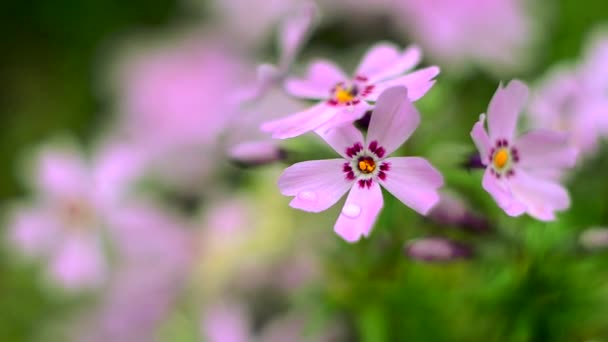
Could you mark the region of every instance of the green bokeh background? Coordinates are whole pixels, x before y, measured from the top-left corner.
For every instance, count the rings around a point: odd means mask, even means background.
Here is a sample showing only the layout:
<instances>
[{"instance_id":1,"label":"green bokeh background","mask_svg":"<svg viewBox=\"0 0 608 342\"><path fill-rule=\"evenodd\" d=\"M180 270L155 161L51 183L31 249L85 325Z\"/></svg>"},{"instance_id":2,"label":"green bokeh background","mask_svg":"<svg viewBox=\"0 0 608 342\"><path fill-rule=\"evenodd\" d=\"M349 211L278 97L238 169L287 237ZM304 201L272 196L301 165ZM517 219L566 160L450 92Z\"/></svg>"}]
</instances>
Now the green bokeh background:
<instances>
[{"instance_id":1,"label":"green bokeh background","mask_svg":"<svg viewBox=\"0 0 608 342\"><path fill-rule=\"evenodd\" d=\"M539 223L527 218L507 219L480 188L480 174L458 168L458 164L473 147L467 135L478 114L484 111L500 80L480 70L465 78L454 78L442 74L435 88L419 105L424 119L413 140L405 144L405 154L425 155L443 172L450 188L463 194L479 212L488 215L497 228L497 234L475 236L435 225L401 208L395 199L385 194L386 204L372 238L353 246L342 244L327 253L325 267L326 282L303 297L318 308L318 315L341 316L358 341L608 341L608 253L584 253L576 244L578 233L592 225L608 225L608 150L604 147L597 156L579 166L568 185L572 196L572 208L555 223ZM3 3L0 12L0 81L0 198L3 202L25 195L25 190L16 173L23 150L68 131L86 145L110 116L111 100L98 90L102 60L109 44L135 32L171 29L175 24L205 22L205 11L193 12L183 4L165 0L132 1L100 0L40 0L36 2L9 0ZM50 295L41 285L37 268L13 263L4 247L0 251L0 341L30 341L50 317L61 317L74 308L74 297ZM589 32L608 20L608 2L601 0L561 0L541 2L535 10L543 24L542 51L534 67L524 74L510 76L532 82L544 74L554 63L577 58ZM442 265L430 265L408 261L402 255L403 240L438 233L474 243L478 256L474 261ZM343 48L367 46L375 40L397 38L396 34L386 27L358 28L347 21L323 25L313 37L310 48L337 50ZM355 40L346 27L366 35ZM260 54L271 55L269 44Z\"/></svg>"}]
</instances>

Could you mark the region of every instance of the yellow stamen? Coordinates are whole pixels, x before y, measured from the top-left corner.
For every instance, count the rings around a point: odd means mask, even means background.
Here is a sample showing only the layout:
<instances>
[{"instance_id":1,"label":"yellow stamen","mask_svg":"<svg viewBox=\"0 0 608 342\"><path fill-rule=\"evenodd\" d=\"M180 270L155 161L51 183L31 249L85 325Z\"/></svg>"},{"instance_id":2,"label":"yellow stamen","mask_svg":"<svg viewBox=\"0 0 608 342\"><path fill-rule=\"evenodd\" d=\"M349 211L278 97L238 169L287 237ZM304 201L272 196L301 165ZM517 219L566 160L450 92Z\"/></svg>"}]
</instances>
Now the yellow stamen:
<instances>
[{"instance_id":1,"label":"yellow stamen","mask_svg":"<svg viewBox=\"0 0 608 342\"><path fill-rule=\"evenodd\" d=\"M374 160L370 158L371 159L365 158L367 159L363 159L358 162L358 167L361 172L366 173L370 173L374 171L376 167Z\"/></svg>"},{"instance_id":2,"label":"yellow stamen","mask_svg":"<svg viewBox=\"0 0 608 342\"><path fill-rule=\"evenodd\" d=\"M510 157L507 149L499 149L495 154L493 160L494 165L497 169L501 169L505 167L505 166L508 162Z\"/></svg>"},{"instance_id":3,"label":"yellow stamen","mask_svg":"<svg viewBox=\"0 0 608 342\"><path fill-rule=\"evenodd\" d=\"M335 100L339 102L340 103L346 103L351 101L354 99L354 95L352 94L350 89L346 88L344 88L341 86L337 86L334 94L335 98Z\"/></svg>"}]
</instances>

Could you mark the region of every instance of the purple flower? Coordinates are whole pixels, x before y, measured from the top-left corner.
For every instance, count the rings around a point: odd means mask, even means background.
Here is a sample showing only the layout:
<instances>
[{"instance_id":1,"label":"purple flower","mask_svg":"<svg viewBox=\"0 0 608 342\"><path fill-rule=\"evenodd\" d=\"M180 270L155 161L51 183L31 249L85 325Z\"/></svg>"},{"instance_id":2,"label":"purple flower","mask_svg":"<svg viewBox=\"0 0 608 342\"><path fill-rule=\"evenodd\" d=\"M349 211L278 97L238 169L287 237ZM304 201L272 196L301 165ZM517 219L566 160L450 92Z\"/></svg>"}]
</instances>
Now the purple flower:
<instances>
[{"instance_id":1,"label":"purple flower","mask_svg":"<svg viewBox=\"0 0 608 342\"><path fill-rule=\"evenodd\" d=\"M262 127L263 131L271 132L274 138L284 139L294 137L319 128L327 129L349 123L361 118L370 107L369 102L375 102L383 91L393 86L404 86L408 88L408 96L411 101L415 101L423 96L434 84L433 78L439 74L439 68L435 66L426 68L404 75L408 71L415 67L421 60L421 51L416 47L411 47L401 52L394 44L380 43L369 50L353 76L349 77L330 61L320 60L312 63L305 78L287 78L285 85L287 92L294 96L307 99L319 99L320 103L306 110L279 120L265 123Z\"/></svg>"},{"instance_id":2,"label":"purple flower","mask_svg":"<svg viewBox=\"0 0 608 342\"><path fill-rule=\"evenodd\" d=\"M286 169L280 177L278 184L282 194L294 197L289 206L309 212L319 212L327 209L336 203L347 191L351 189L341 213L334 227L336 233L349 242L356 242L363 236L368 236L383 205L383 199L380 184L405 204L421 214L426 214L439 200L438 188L442 186L443 179L440 173L432 167L427 160L417 157L400 157L386 158L408 139L419 124L419 114L408 98L407 88L401 87L394 87L383 92L378 99L370 124L366 140L360 132L351 125L328 130L321 136L344 158L327 160L300 162Z\"/></svg>"},{"instance_id":3,"label":"purple flower","mask_svg":"<svg viewBox=\"0 0 608 342\"><path fill-rule=\"evenodd\" d=\"M528 96L528 87L520 81L513 80L504 88L500 85L488 107L488 135L484 127L485 115L481 115L480 120L473 127L471 135L479 151L486 168L482 184L484 189L490 193L500 207L510 216L519 216L526 212L531 216L541 220L553 220L555 211L564 210L570 206L570 200L566 189L554 179L563 169L575 165L577 151L569 146L567 135L549 130L537 130L529 132L519 137L514 136L519 112L523 110Z\"/></svg>"},{"instance_id":4,"label":"purple flower","mask_svg":"<svg viewBox=\"0 0 608 342\"><path fill-rule=\"evenodd\" d=\"M115 215L120 207L128 185L139 172L138 157L122 146L113 146L101 152L89 166L75 150L45 148L40 154L36 167L33 183L37 196L34 204L20 207L14 212L10 227L11 241L25 254L32 257L39 257L48 261L48 272L54 282L68 289L75 289L96 287L104 283L107 273L107 262L103 252L103 237L108 232L104 228L107 223L106 219Z\"/></svg>"}]
</instances>

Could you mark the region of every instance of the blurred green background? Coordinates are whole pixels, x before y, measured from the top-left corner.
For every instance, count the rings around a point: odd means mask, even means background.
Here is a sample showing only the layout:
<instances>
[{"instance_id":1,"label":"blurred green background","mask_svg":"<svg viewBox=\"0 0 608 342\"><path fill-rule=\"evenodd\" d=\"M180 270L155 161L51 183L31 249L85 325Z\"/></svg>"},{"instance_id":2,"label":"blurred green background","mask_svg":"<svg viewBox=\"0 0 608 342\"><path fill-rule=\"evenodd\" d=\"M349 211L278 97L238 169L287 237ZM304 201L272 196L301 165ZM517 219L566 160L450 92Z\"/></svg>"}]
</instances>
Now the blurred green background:
<instances>
[{"instance_id":1,"label":"blurred green background","mask_svg":"<svg viewBox=\"0 0 608 342\"><path fill-rule=\"evenodd\" d=\"M372 238L354 246L344 246L329 256L327 264L328 281L318 296L331 312L348 312L350 325L364 341L503 341L586 341L592 338L608 340L608 253L581 255L575 245L578 233L590 225L608 225L608 150L604 147L597 157L579 168L569 185L573 206L557 223L539 224L528 218L516 220L501 219L500 224L506 228L501 239L482 237L463 237L479 245L484 259L445 267L402 262L402 240L389 240L402 234L383 227L409 226L406 235L419 235L434 227L426 222L424 227L410 227L423 222L409 213L395 217L386 209ZM25 191L16 173L21 154L26 148L66 132L73 133L85 146L109 115L112 100L99 89L103 60L112 44L125 35L167 29L177 24L205 22L205 11L191 11L187 4L164 0L135 1L95 0L55 0L23 1L3 1L0 17L1 52L0 57L0 164L0 197L3 202L23 195ZM50 317L60 317L73 307L74 298L48 295L38 282L37 269L12 263L4 247L0 251L0 341L30 341ZM532 81L546 72L553 63L578 58L588 32L608 21L608 2L601 0L558 0L537 6L541 13L535 13L543 23L542 51L533 68L524 74L510 77ZM445 126L454 127L443 140L457 139L460 145L468 145L468 131L479 113L483 112L499 81L480 70L465 78L452 79L449 75L441 75L437 86L420 105L428 120L423 122L417 143L424 145L424 133ZM343 21L322 25L312 38L310 47L335 49L355 43L348 33L365 31L364 39L355 42L365 46L378 40L392 39L405 44L392 30L379 25L372 30L358 28ZM455 189L465 189L478 182L463 170L445 174L449 184ZM503 217L483 192L471 194L471 201L484 211ZM442 170L450 163L441 155L430 155L430 159ZM442 109L448 106L459 115L451 119L441 119ZM393 252L380 254L379 247Z\"/></svg>"}]
</instances>

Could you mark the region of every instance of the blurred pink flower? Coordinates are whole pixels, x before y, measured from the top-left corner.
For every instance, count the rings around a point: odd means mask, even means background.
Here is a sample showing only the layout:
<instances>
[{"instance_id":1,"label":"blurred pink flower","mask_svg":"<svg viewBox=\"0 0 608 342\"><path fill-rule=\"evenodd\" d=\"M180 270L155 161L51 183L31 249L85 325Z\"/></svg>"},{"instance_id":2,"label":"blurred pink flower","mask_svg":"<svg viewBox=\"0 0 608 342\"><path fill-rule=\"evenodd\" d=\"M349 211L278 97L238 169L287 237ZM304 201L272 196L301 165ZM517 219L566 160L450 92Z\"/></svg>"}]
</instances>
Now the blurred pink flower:
<instances>
[{"instance_id":1,"label":"blurred pink flower","mask_svg":"<svg viewBox=\"0 0 608 342\"><path fill-rule=\"evenodd\" d=\"M408 256L413 259L430 262L446 262L469 258L472 256L473 252L472 248L468 245L440 237L427 237L429 238L424 238L408 241L405 251Z\"/></svg>"},{"instance_id":2,"label":"blurred pink flower","mask_svg":"<svg viewBox=\"0 0 608 342\"><path fill-rule=\"evenodd\" d=\"M419 42L431 58L439 62L442 67L447 67L451 69L461 68L471 62L490 68L503 67L514 68L520 66L525 59L523 53L528 51L533 32L532 23L525 12L522 0L402 0L394 2L393 14L397 15L397 19L414 37L414 41Z\"/></svg>"},{"instance_id":3,"label":"blurred pink flower","mask_svg":"<svg viewBox=\"0 0 608 342\"><path fill-rule=\"evenodd\" d=\"M561 132L567 133L571 144L585 154L593 153L598 145L600 136L606 132L606 126L603 122L608 116L608 96L603 96L593 91L592 86L582 74L574 68L559 67L552 70L538 87L531 102L528 113L532 127L555 130Z\"/></svg>"},{"instance_id":4,"label":"blurred pink flower","mask_svg":"<svg viewBox=\"0 0 608 342\"><path fill-rule=\"evenodd\" d=\"M211 163L215 155L222 156L218 141L228 124L237 112L238 105L233 98L238 89L250 80L245 75L241 58L225 44L212 39L188 37L171 45L141 50L137 55L129 57L119 70L119 111L122 115L119 125L123 133L144 151L149 158L152 169L165 180L184 189L191 189L193 184L198 184L216 168L217 163Z\"/></svg>"},{"instance_id":5,"label":"blurred pink flower","mask_svg":"<svg viewBox=\"0 0 608 342\"><path fill-rule=\"evenodd\" d=\"M107 219L115 215L123 203L124 198L129 185L140 172L139 157L123 146L112 146L100 152L90 166L75 150L44 148L38 157L33 183L36 199L33 205L18 208L14 213L10 228L11 240L24 254L48 260L48 271L53 281L66 288L73 289L97 287L105 281L107 274L107 263L103 250L103 239L107 232Z\"/></svg>"},{"instance_id":6,"label":"blurred pink flower","mask_svg":"<svg viewBox=\"0 0 608 342\"><path fill-rule=\"evenodd\" d=\"M252 86L242 89L237 96L237 100L241 102L247 102L256 100L264 96L269 89L274 85L282 81L291 67L297 55L311 32L317 13L317 7L311 2L304 2L303 4L297 5L289 12L281 22L278 37L279 56L277 65L265 64L258 66L256 80Z\"/></svg>"},{"instance_id":7,"label":"blurred pink flower","mask_svg":"<svg viewBox=\"0 0 608 342\"><path fill-rule=\"evenodd\" d=\"M421 51L416 47L411 47L401 52L394 44L380 43L371 48L364 57L354 76L350 78L330 61L321 60L312 63L308 70L308 74L304 79L288 78L285 84L286 89L291 95L302 98L323 100L320 103L306 110L275 121L265 123L262 127L263 131L272 132L274 138L284 139L294 137L320 128L327 129L355 121L364 115L367 110L371 109L369 102L375 102L383 91L391 87L400 85L408 88L409 100L415 101L423 96L434 84L433 78L439 74L439 68L434 66L426 68L404 75L403 74L416 66L421 61Z\"/></svg>"},{"instance_id":8,"label":"blurred pink flower","mask_svg":"<svg viewBox=\"0 0 608 342\"><path fill-rule=\"evenodd\" d=\"M405 204L421 214L426 214L439 200L438 188L443 184L442 176L427 160L417 157L402 157L384 158L393 152L409 138L419 124L419 114L408 98L407 88L395 87L387 90L380 95L372 116L366 140L354 126L345 126L327 131L321 136L345 159L300 162L286 169L281 176L278 183L282 194L288 196L296 196L289 205L295 208L311 212L319 212L325 210L337 202L347 190L351 189L341 213L334 227L336 233L349 242L356 242L363 236L368 236L383 205L383 199L379 184L383 185L386 189Z\"/></svg>"},{"instance_id":9,"label":"blurred pink flower","mask_svg":"<svg viewBox=\"0 0 608 342\"><path fill-rule=\"evenodd\" d=\"M183 222L151 206L142 205L125 207L119 214L113 216L111 226L119 228L115 230L117 268L102 296L100 303L80 326L81 341L114 341L118 342L143 341L154 341L160 322L169 315L181 291L185 285L193 256L193 246L191 233Z\"/></svg>"},{"instance_id":10,"label":"blurred pink flower","mask_svg":"<svg viewBox=\"0 0 608 342\"><path fill-rule=\"evenodd\" d=\"M576 160L577 151L569 146L567 135L547 130L537 130L529 132L519 137L515 137L516 127L519 114L526 104L528 96L528 87L520 81L514 80L505 87L499 86L488 107L488 120L489 136L484 127L485 119L484 114L471 130L471 135L480 153L482 162L487 166L483 179L483 188L490 193L499 206L510 216L519 216L526 212L531 216L540 220L555 220L555 211L564 210L570 206L570 200L567 190L555 180L553 175L558 174L564 169L573 166Z\"/></svg>"}]
</instances>

